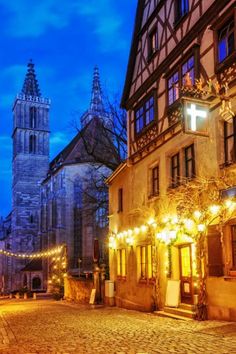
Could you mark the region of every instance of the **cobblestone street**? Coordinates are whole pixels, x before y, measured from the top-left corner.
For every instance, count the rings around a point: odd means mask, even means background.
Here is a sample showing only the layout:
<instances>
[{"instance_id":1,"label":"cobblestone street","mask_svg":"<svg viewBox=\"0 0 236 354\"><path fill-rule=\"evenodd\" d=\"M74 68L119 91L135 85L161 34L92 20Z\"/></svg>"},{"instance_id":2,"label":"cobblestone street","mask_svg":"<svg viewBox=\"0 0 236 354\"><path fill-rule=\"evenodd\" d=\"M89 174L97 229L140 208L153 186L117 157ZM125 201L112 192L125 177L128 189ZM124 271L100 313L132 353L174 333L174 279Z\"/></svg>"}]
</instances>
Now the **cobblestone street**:
<instances>
[{"instance_id":1,"label":"cobblestone street","mask_svg":"<svg viewBox=\"0 0 236 354\"><path fill-rule=\"evenodd\" d=\"M0 334L1 338L0 353L19 354L48 353L82 353L100 353L104 354L117 353L122 354L127 353L131 354L138 353L209 353L213 354L236 353L236 323L210 321L204 322L171 320L173 319L160 318L152 314L147 314L115 308L103 308L91 309L86 306L72 305L62 302L55 302L50 300L4 301L0 302L1 316L1 323Z\"/></svg>"}]
</instances>

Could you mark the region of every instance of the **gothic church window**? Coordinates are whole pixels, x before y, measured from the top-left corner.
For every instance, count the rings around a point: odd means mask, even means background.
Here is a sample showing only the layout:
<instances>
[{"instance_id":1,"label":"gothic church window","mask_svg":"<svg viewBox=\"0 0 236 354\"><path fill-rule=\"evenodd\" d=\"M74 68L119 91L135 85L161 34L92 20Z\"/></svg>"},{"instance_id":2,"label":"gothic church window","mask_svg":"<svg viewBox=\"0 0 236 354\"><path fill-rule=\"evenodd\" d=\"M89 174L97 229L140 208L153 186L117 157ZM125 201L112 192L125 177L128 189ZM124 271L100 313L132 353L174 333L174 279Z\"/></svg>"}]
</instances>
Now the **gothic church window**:
<instances>
[{"instance_id":1,"label":"gothic church window","mask_svg":"<svg viewBox=\"0 0 236 354\"><path fill-rule=\"evenodd\" d=\"M220 63L226 59L230 54L232 54L235 49L235 29L234 20L232 17L218 32L218 62Z\"/></svg>"},{"instance_id":2,"label":"gothic church window","mask_svg":"<svg viewBox=\"0 0 236 354\"><path fill-rule=\"evenodd\" d=\"M36 152L36 136L34 135L30 135L29 142L29 153L35 154Z\"/></svg>"},{"instance_id":3,"label":"gothic church window","mask_svg":"<svg viewBox=\"0 0 236 354\"><path fill-rule=\"evenodd\" d=\"M37 110L35 106L31 106L33 107L30 107L29 122L30 120L30 128L36 128L36 118Z\"/></svg>"}]
</instances>

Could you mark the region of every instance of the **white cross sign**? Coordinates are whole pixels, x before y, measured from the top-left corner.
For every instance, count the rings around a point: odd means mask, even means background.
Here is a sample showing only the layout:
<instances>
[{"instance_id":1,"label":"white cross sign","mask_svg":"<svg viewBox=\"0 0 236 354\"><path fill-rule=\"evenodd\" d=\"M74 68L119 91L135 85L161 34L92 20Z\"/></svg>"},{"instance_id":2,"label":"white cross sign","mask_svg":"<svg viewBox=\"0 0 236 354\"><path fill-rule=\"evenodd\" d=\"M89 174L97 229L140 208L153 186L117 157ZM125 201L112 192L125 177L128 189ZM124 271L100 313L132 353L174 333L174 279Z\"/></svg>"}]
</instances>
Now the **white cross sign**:
<instances>
[{"instance_id":1,"label":"white cross sign","mask_svg":"<svg viewBox=\"0 0 236 354\"><path fill-rule=\"evenodd\" d=\"M191 104L190 108L187 109L187 113L190 117L190 129L193 131L197 131L197 117L202 118L207 118L207 114L206 110L203 110L197 109L195 104Z\"/></svg>"}]
</instances>

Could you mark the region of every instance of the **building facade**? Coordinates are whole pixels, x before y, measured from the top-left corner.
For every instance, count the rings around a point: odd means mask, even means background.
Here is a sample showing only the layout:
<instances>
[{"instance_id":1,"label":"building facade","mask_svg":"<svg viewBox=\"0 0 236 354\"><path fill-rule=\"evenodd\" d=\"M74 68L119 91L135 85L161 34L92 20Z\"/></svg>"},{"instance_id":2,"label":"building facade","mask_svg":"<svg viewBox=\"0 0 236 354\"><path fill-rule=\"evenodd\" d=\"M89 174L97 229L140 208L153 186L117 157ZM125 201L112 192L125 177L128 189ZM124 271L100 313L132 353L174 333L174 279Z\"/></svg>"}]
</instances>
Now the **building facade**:
<instances>
[{"instance_id":1,"label":"building facade","mask_svg":"<svg viewBox=\"0 0 236 354\"><path fill-rule=\"evenodd\" d=\"M200 319L209 318L236 320L236 289L235 196L236 174L235 165L236 137L235 133L236 91L236 22L235 1L171 0L160 1L150 0L139 0L122 103L127 112L128 142L128 161L119 167L108 180L110 204L110 276L116 283L116 302L120 306L148 311L155 308L171 312L175 306L181 311Z\"/></svg>"},{"instance_id":2,"label":"building facade","mask_svg":"<svg viewBox=\"0 0 236 354\"><path fill-rule=\"evenodd\" d=\"M13 105L13 134L12 132L13 146L12 173L13 173L12 192L11 234L8 236L6 249L13 252L26 253L36 252L41 249L41 244L39 234L39 221L38 212L40 205L40 184L47 174L49 162L49 116L50 100L41 96L39 87L35 72L33 63L29 62L27 72L21 93L17 95ZM12 258L8 260L9 265L7 289L13 290L22 287L22 275L21 270L26 263L18 259Z\"/></svg>"},{"instance_id":3,"label":"building facade","mask_svg":"<svg viewBox=\"0 0 236 354\"><path fill-rule=\"evenodd\" d=\"M89 148L96 147L97 153L104 153L104 148L102 144L97 141L97 137L103 128L106 121L109 122L109 115L106 111L103 103L98 68L96 67L94 72L91 103L89 108L81 118L81 123L82 129L66 147L51 161L47 176L42 183L41 192L41 205L40 228L43 249L50 249L58 245L65 244L67 248L67 257L68 261L67 268L70 274L79 275L92 273L93 269L94 239L97 238L100 243L100 254L105 262L104 241L107 233L108 195L107 188L104 182L104 176L108 175L109 171L106 167L96 162L93 157L88 151ZM45 279L47 278L50 283L53 281L52 276L53 261L44 264Z\"/></svg>"}]
</instances>

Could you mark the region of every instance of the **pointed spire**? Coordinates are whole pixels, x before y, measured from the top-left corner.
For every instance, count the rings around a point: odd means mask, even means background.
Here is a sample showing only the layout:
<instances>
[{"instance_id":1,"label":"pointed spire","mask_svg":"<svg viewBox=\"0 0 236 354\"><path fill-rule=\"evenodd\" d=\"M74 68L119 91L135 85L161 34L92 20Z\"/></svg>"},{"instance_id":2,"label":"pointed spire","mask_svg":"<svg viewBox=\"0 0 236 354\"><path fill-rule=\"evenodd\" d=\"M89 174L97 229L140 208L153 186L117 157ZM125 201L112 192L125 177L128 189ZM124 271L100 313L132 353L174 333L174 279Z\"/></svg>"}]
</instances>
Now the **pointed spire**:
<instances>
[{"instance_id":1,"label":"pointed spire","mask_svg":"<svg viewBox=\"0 0 236 354\"><path fill-rule=\"evenodd\" d=\"M41 95L38 82L37 80L33 62L32 63L32 59L30 59L30 60L27 66L28 66L28 69L23 86L21 93L28 96L38 97L42 96Z\"/></svg>"},{"instance_id":2,"label":"pointed spire","mask_svg":"<svg viewBox=\"0 0 236 354\"><path fill-rule=\"evenodd\" d=\"M90 106L90 110L96 112L104 112L104 108L102 98L102 92L100 82L99 70L97 66L95 66L94 71L93 78L92 93Z\"/></svg>"}]
</instances>

